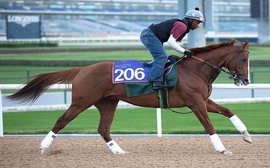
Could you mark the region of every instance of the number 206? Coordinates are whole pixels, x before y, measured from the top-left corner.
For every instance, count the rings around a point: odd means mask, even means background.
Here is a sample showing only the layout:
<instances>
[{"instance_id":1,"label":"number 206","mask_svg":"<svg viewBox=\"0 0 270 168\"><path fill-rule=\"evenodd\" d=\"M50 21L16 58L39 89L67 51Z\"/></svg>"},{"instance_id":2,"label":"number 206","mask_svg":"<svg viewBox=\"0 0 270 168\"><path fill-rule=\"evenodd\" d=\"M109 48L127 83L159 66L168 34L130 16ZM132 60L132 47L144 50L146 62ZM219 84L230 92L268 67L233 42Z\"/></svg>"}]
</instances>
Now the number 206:
<instances>
[{"instance_id":1,"label":"number 206","mask_svg":"<svg viewBox=\"0 0 270 168\"><path fill-rule=\"evenodd\" d=\"M133 80L134 78L138 80L140 80L144 79L145 75L144 70L143 68L139 68L135 69L135 72L133 68L128 68L124 70L120 69L117 69L113 72L117 75L115 79L116 82L127 80Z\"/></svg>"}]
</instances>

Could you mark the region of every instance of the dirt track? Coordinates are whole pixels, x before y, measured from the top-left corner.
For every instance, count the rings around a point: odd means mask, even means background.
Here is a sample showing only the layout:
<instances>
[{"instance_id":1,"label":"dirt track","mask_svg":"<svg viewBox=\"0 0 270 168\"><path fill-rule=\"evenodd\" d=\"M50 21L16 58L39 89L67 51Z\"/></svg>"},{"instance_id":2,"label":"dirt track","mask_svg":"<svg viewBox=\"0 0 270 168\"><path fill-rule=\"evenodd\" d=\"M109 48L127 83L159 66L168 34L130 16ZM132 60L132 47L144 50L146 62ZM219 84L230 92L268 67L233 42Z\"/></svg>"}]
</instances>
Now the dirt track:
<instances>
[{"instance_id":1,"label":"dirt track","mask_svg":"<svg viewBox=\"0 0 270 168\"><path fill-rule=\"evenodd\" d=\"M164 168L195 167L201 168L204 167L210 168L226 167L235 168L243 167L247 168L262 167L270 167L270 138L253 138L254 142L252 145L245 142L240 138L222 138L223 143L227 149L235 154L232 156L224 156L215 152L212 147L209 138L204 137L198 138L114 138L122 148L130 153L119 155L112 155L101 138L57 138L47 151L42 155L39 152L38 148L41 138L0 138L0 168L60 168L64 167L73 168L102 168L106 167L111 168Z\"/></svg>"}]
</instances>

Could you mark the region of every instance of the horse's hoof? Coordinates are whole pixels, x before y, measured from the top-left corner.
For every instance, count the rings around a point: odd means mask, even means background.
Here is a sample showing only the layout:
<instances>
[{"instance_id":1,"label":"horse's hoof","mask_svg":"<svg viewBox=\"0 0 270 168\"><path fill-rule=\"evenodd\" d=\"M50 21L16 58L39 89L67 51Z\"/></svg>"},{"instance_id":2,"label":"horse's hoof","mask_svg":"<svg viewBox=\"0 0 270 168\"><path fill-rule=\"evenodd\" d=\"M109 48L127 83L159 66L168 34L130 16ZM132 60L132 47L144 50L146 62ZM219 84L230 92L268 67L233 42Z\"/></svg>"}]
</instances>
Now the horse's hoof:
<instances>
[{"instance_id":1,"label":"horse's hoof","mask_svg":"<svg viewBox=\"0 0 270 168\"><path fill-rule=\"evenodd\" d=\"M45 150L46 149L40 149L41 154L43 154Z\"/></svg>"},{"instance_id":2,"label":"horse's hoof","mask_svg":"<svg viewBox=\"0 0 270 168\"><path fill-rule=\"evenodd\" d=\"M252 139L250 134L245 134L243 137L243 139L245 142L252 143Z\"/></svg>"},{"instance_id":3,"label":"horse's hoof","mask_svg":"<svg viewBox=\"0 0 270 168\"><path fill-rule=\"evenodd\" d=\"M225 149L225 151L224 149L221 153L224 155L229 156L233 155L233 153Z\"/></svg>"},{"instance_id":4,"label":"horse's hoof","mask_svg":"<svg viewBox=\"0 0 270 168\"><path fill-rule=\"evenodd\" d=\"M43 154L44 153L47 148L48 150L48 148L41 145L40 145L39 149L41 154Z\"/></svg>"},{"instance_id":5,"label":"horse's hoof","mask_svg":"<svg viewBox=\"0 0 270 168\"><path fill-rule=\"evenodd\" d=\"M113 154L123 154L128 153L122 150L120 151L118 151Z\"/></svg>"}]
</instances>

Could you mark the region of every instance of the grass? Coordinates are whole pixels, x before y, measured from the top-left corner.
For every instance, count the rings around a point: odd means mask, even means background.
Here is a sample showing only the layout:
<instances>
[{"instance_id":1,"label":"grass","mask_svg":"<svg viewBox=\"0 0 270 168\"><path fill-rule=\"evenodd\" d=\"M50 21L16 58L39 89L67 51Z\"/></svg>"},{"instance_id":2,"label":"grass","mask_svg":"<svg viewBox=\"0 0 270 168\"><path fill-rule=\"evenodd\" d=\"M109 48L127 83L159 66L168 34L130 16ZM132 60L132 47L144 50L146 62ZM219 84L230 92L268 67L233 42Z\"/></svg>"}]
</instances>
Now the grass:
<instances>
[{"instance_id":1,"label":"grass","mask_svg":"<svg viewBox=\"0 0 270 168\"><path fill-rule=\"evenodd\" d=\"M270 60L270 57L269 53L270 51L270 47L253 46L252 47L251 45L249 52L250 50L250 60Z\"/></svg>"},{"instance_id":2,"label":"grass","mask_svg":"<svg viewBox=\"0 0 270 168\"><path fill-rule=\"evenodd\" d=\"M68 45L50 46L35 46L29 47L31 46L13 47L0 47L0 51L12 50L16 49L25 50L56 50L56 51L60 49L61 50L66 49L64 50L73 49L97 49L112 48L123 49L130 48L130 46L127 41L127 45L120 45L122 46L116 45L83 45ZM137 48L143 48L143 46L134 46Z\"/></svg>"},{"instance_id":3,"label":"grass","mask_svg":"<svg viewBox=\"0 0 270 168\"><path fill-rule=\"evenodd\" d=\"M69 53L42 53L36 54L38 53L32 54L1 54L0 57L0 61L1 59L20 60L125 60L129 59L146 60L152 60L152 57L149 52L145 49L145 50L123 51L113 51L95 52L91 52ZM270 52L270 47L252 46L250 48L250 60L269 60L270 58L269 54ZM167 52L168 55L175 54L173 55L178 55L180 54L171 49L168 49Z\"/></svg>"},{"instance_id":4,"label":"grass","mask_svg":"<svg viewBox=\"0 0 270 168\"><path fill-rule=\"evenodd\" d=\"M62 115L63 111L47 111L45 112L22 112L4 113L3 120L4 118L4 134L29 134L46 133L51 129L58 118ZM136 108L134 109L117 109L114 121L111 129L112 133L156 133L156 113L154 108ZM268 111L270 107L270 103L250 103L248 104L227 104L223 105L235 112L240 119L244 122L251 133L270 133L269 121L270 115ZM173 134L186 133L206 133L194 114L180 115L173 113L167 110L162 110L162 121L163 133ZM63 129L60 133L97 133L97 128L99 120L99 114L97 110L91 109L82 113L74 120ZM218 133L238 133L227 118L220 115L210 113L209 116ZM185 108L182 108L181 111L189 111Z\"/></svg>"},{"instance_id":5,"label":"grass","mask_svg":"<svg viewBox=\"0 0 270 168\"><path fill-rule=\"evenodd\" d=\"M3 84L20 84L25 83L33 76L43 73L51 72L60 70L65 69L72 68L70 67L46 67L28 66L0 66L0 83Z\"/></svg>"},{"instance_id":6,"label":"grass","mask_svg":"<svg viewBox=\"0 0 270 168\"><path fill-rule=\"evenodd\" d=\"M152 58L150 54L146 51L136 50L134 51L122 51L102 52L91 52L71 53L50 53L30 54L16 54L4 55L0 55L0 60L3 59L7 59L14 60L18 59L29 60L126 60L130 59L147 60L151 60Z\"/></svg>"}]
</instances>

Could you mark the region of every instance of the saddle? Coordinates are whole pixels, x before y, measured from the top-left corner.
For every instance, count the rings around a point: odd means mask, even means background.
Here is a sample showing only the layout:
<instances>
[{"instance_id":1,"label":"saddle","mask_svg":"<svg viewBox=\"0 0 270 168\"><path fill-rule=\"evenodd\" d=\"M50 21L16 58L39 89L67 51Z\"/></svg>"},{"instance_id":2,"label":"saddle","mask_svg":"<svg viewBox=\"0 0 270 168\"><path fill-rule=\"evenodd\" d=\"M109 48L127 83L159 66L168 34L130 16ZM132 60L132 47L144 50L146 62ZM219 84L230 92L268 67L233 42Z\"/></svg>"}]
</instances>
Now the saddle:
<instances>
[{"instance_id":1,"label":"saddle","mask_svg":"<svg viewBox=\"0 0 270 168\"><path fill-rule=\"evenodd\" d=\"M156 92L157 91L153 90L152 85L148 79L150 75L150 71L152 67L152 63L141 62L136 60L129 60L125 61L115 61L113 67L113 74L112 80L113 78L113 83L124 83L127 96L128 97L138 96L142 95L149 94ZM158 93L158 97L160 101L160 107L164 108L168 108L167 99L168 95L168 91L172 90L175 86L177 81L177 71L176 66L171 66L176 62L176 58L174 56L170 56L169 58L168 56L168 61L166 64L163 75L164 75L164 83L166 83L167 87L166 89L159 90Z\"/></svg>"}]
</instances>

